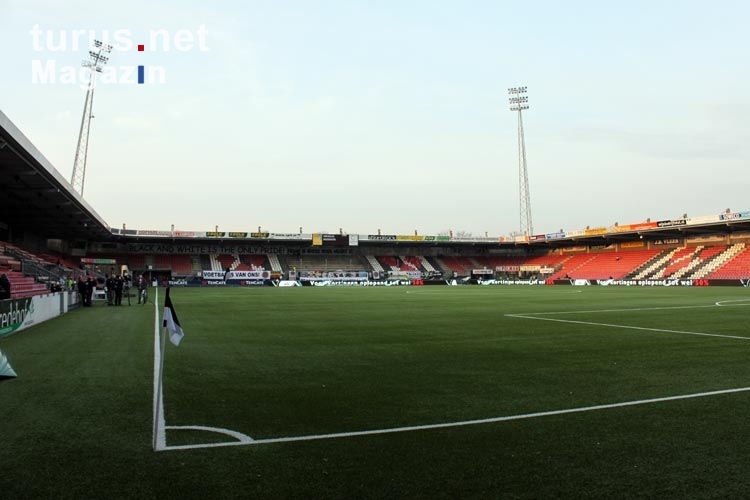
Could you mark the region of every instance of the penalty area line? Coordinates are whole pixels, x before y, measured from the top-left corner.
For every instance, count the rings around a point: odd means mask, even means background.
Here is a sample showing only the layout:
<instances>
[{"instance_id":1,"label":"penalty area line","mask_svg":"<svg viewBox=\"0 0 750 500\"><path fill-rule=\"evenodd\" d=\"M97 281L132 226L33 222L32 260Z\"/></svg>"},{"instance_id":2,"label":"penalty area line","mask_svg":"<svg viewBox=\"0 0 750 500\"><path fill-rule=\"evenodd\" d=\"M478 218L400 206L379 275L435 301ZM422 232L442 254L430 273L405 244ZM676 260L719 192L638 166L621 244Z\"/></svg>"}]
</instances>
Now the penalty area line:
<instances>
[{"instance_id":1,"label":"penalty area line","mask_svg":"<svg viewBox=\"0 0 750 500\"><path fill-rule=\"evenodd\" d=\"M617 408L697 398L744 392L750 391L750 386L741 388L729 389L689 394L590 406L490 418L444 423L359 431L302 436L259 439L247 441L170 446L166 446L163 450L184 450L202 448L267 444L306 441L333 439L405 432L410 432L503 422L510 421L603 410Z\"/></svg>"},{"instance_id":2,"label":"penalty area line","mask_svg":"<svg viewBox=\"0 0 750 500\"><path fill-rule=\"evenodd\" d=\"M574 320L569 320L553 318L533 316L518 314L506 314L505 316L510 317L534 320L547 321L565 323L578 324L635 330L677 334L682 335L689 335L713 337L746 340L750 340L750 337L716 334L665 329L614 324Z\"/></svg>"},{"instance_id":3,"label":"penalty area line","mask_svg":"<svg viewBox=\"0 0 750 500\"><path fill-rule=\"evenodd\" d=\"M667 310L682 309L711 308L716 307L719 303L706 305L673 306L636 308L616 309L581 310L569 311L558 311L542 312L526 313L506 314L506 316L515 316L522 317L542 315L560 315L571 314L594 313L624 312L639 311L646 311Z\"/></svg>"}]
</instances>

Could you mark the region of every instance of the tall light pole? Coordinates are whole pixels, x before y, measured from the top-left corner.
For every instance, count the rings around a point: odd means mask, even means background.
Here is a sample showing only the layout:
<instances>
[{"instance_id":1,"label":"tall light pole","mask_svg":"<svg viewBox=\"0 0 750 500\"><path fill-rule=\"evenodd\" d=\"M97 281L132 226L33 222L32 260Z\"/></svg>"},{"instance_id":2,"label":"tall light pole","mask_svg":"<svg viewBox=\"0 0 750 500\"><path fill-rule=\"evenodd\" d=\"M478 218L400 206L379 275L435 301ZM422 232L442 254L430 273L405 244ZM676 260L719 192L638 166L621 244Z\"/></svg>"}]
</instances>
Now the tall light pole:
<instances>
[{"instance_id":1,"label":"tall light pole","mask_svg":"<svg viewBox=\"0 0 750 500\"><path fill-rule=\"evenodd\" d=\"M94 91L96 83L96 74L101 72L109 59L108 55L112 49L111 45L104 44L100 41L94 40L94 50L89 50L89 57L82 62L82 66L90 69L90 77L84 107L71 180L71 184L74 190L83 196L85 176L91 120L93 117L93 105Z\"/></svg>"},{"instance_id":2,"label":"tall light pole","mask_svg":"<svg viewBox=\"0 0 750 500\"><path fill-rule=\"evenodd\" d=\"M510 106L510 110L518 112L518 146L519 180L520 220L520 230L522 234L528 236L533 235L533 229L528 177L525 142L522 115L522 111L529 109L528 102L528 97L525 95L527 91L527 86L508 88Z\"/></svg>"}]
</instances>

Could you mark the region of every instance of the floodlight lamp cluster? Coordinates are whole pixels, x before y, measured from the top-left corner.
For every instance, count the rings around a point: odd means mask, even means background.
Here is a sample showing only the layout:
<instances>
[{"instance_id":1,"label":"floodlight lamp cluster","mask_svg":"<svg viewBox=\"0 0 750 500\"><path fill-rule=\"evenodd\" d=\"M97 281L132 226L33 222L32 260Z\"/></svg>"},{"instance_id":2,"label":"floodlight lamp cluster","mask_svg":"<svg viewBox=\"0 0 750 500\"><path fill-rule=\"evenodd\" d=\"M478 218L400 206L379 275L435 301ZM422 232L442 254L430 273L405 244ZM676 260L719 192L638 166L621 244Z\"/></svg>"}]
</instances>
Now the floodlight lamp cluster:
<instances>
[{"instance_id":1,"label":"floodlight lamp cluster","mask_svg":"<svg viewBox=\"0 0 750 500\"><path fill-rule=\"evenodd\" d=\"M105 44L98 40L94 40L94 44L96 51L92 50L89 51L89 58L81 63L85 67L93 68L96 72L102 72L103 67L107 64L109 57L102 54L105 53L109 53L113 50L113 45Z\"/></svg>"},{"instance_id":2,"label":"floodlight lamp cluster","mask_svg":"<svg viewBox=\"0 0 750 500\"><path fill-rule=\"evenodd\" d=\"M513 97L509 97L509 102L511 105L509 109L512 111L520 111L524 110L529 109L528 102L528 97L524 95L527 91L527 86L510 88L509 87L508 92Z\"/></svg>"}]
</instances>

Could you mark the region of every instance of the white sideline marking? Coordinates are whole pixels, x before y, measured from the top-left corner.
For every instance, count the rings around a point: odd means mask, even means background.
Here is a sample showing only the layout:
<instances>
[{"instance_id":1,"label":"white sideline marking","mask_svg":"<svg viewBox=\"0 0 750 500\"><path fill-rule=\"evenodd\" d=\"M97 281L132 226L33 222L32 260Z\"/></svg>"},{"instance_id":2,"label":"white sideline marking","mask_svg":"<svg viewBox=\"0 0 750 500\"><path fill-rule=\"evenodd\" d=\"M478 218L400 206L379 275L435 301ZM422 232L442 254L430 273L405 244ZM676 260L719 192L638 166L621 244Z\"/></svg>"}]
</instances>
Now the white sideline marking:
<instances>
[{"instance_id":1,"label":"white sideline marking","mask_svg":"<svg viewBox=\"0 0 750 500\"><path fill-rule=\"evenodd\" d=\"M261 439L231 442L173 446L167 446L163 450L182 450L202 448L253 445L331 439L418 431L502 422L509 421L585 412L640 405L727 394L750 391L750 387L739 388L665 397L583 407L490 418L444 423L360 431L301 436ZM186 428L201 428L199 427L182 427Z\"/></svg>"},{"instance_id":2,"label":"white sideline marking","mask_svg":"<svg viewBox=\"0 0 750 500\"><path fill-rule=\"evenodd\" d=\"M662 310L683 309L706 308L711 308L716 306L716 304L709 305L702 305L680 306L656 307L639 308L619 309L610 309L588 310L566 311L537 312L533 313L507 314L505 316L517 316L521 317L525 316L544 315L570 314L585 313L596 313L619 312L639 311Z\"/></svg>"}]
</instances>

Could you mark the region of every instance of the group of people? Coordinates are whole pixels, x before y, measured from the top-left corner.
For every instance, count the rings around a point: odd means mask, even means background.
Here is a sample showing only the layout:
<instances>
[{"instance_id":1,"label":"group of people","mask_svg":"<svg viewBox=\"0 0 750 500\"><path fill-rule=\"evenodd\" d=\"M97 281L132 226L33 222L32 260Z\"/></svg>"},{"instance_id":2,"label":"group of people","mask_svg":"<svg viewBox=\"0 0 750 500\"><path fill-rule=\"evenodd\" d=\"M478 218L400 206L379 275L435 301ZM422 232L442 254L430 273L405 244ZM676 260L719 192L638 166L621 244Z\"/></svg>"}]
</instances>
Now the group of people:
<instances>
[{"instance_id":1,"label":"group of people","mask_svg":"<svg viewBox=\"0 0 750 500\"><path fill-rule=\"evenodd\" d=\"M127 273L122 275L109 275L105 274L105 278L103 282L107 305L111 305L118 306L122 305L123 292L128 293L131 287L131 278ZM80 299L81 304L85 307L90 307L93 303L94 290L97 288L97 279L90 275L85 275L81 274L77 279L76 286ZM148 295L148 281L145 275L139 275L136 282L138 291L138 304L147 304ZM2 273L0 276L0 300L11 299L11 284L6 274ZM60 284L58 289L51 288L52 291L62 291L66 284L68 289L72 290L74 283L72 277L66 281L60 280Z\"/></svg>"},{"instance_id":2,"label":"group of people","mask_svg":"<svg viewBox=\"0 0 750 500\"><path fill-rule=\"evenodd\" d=\"M109 306L113 305L118 306L122 305L122 301L123 291L128 291L130 287L130 275L105 275L105 291L107 304Z\"/></svg>"},{"instance_id":3,"label":"group of people","mask_svg":"<svg viewBox=\"0 0 750 500\"><path fill-rule=\"evenodd\" d=\"M96 286L96 281L90 276L84 277L84 275L79 275L77 283L77 289L81 302L84 307L88 307L92 305L93 293Z\"/></svg>"},{"instance_id":4,"label":"group of people","mask_svg":"<svg viewBox=\"0 0 750 500\"><path fill-rule=\"evenodd\" d=\"M106 301L107 305L118 306L122 305L123 292L128 293L131 286L131 279L128 274L120 275L105 275L103 282ZM92 307L94 291L97 287L97 281L94 277L82 275L78 277L77 285L77 289L81 302L84 307Z\"/></svg>"},{"instance_id":5,"label":"group of people","mask_svg":"<svg viewBox=\"0 0 750 500\"><path fill-rule=\"evenodd\" d=\"M113 274L109 275L105 274L105 278L103 282L107 305L118 306L122 305L123 293L128 294L132 284L131 278L128 274L118 275ZM93 292L97 285L96 280L90 276L85 280L82 275L78 281L78 291L80 295L82 304L87 307L92 305ZM148 295L148 281L144 275L138 275L136 282L138 293L138 304L147 304Z\"/></svg>"}]
</instances>

